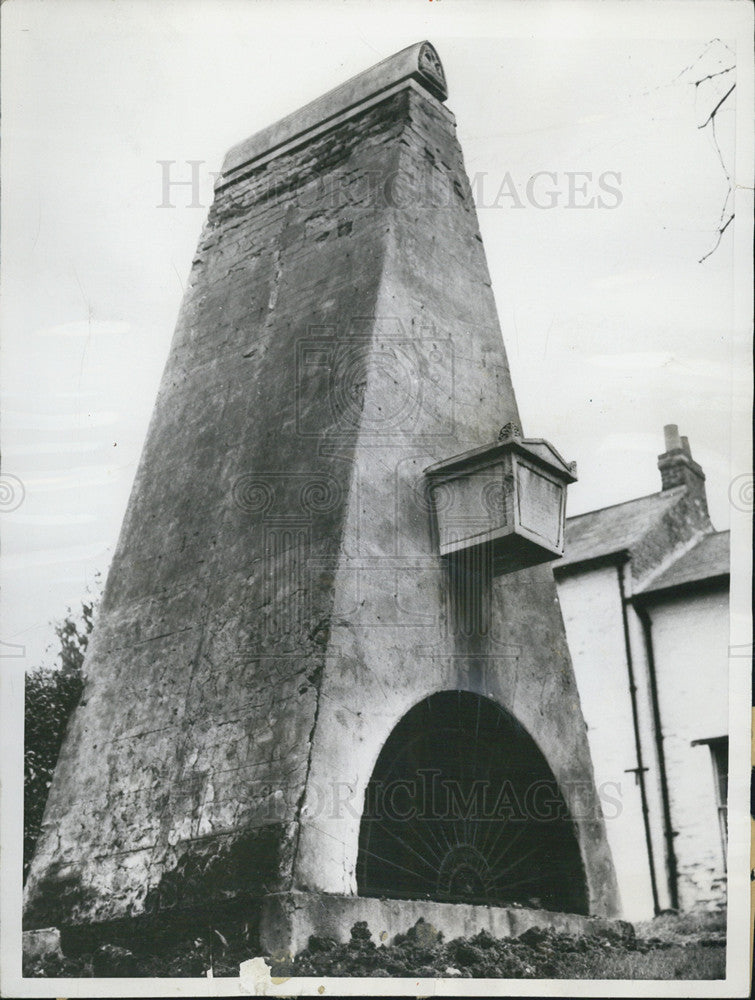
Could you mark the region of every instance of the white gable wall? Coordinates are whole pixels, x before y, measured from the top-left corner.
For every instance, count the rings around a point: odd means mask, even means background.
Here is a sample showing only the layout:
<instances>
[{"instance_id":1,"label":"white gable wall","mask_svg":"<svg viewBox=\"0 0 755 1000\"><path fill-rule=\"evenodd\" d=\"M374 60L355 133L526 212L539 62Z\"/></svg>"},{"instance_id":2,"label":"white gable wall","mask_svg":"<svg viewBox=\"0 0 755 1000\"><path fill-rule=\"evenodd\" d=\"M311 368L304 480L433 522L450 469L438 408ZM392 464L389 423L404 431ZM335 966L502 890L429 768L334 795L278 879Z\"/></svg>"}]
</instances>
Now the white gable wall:
<instances>
[{"instance_id":1,"label":"white gable wall","mask_svg":"<svg viewBox=\"0 0 755 1000\"><path fill-rule=\"evenodd\" d=\"M621 605L621 596L616 566L604 566L558 579L558 591L583 712L586 722L597 787L602 802L609 844L613 855L621 897L623 917L632 920L650 919L654 913L647 843L639 782L630 770L637 767L637 761ZM649 807L660 907L667 907L669 902L665 877L658 781L648 700L640 689L637 698ZM641 685L644 675L642 658L635 665L637 683Z\"/></svg>"},{"instance_id":2,"label":"white gable wall","mask_svg":"<svg viewBox=\"0 0 755 1000\"><path fill-rule=\"evenodd\" d=\"M679 879L679 901L681 910L714 907L725 901L725 872L710 751L706 745L693 746L692 741L723 736L728 733L728 645L729 641L728 590L723 587L712 592L671 596L648 608L651 621L661 722Z\"/></svg>"}]
</instances>

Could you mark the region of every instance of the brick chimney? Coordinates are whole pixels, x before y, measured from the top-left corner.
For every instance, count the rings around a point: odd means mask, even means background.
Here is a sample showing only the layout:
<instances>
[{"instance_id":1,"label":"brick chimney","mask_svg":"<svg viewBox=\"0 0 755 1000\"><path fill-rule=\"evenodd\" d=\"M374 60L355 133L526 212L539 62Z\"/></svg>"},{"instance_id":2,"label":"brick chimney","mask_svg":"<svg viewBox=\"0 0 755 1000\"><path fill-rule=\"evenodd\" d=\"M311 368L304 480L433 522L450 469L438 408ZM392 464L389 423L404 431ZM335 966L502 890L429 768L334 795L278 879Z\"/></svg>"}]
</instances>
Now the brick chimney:
<instances>
[{"instance_id":1,"label":"brick chimney","mask_svg":"<svg viewBox=\"0 0 755 1000\"><path fill-rule=\"evenodd\" d=\"M689 495L699 501L707 515L707 500L705 490L705 475L700 465L692 459L688 438L679 434L678 425L671 424L664 427L665 445L666 451L658 457L658 467L661 473L663 491L686 485Z\"/></svg>"}]
</instances>

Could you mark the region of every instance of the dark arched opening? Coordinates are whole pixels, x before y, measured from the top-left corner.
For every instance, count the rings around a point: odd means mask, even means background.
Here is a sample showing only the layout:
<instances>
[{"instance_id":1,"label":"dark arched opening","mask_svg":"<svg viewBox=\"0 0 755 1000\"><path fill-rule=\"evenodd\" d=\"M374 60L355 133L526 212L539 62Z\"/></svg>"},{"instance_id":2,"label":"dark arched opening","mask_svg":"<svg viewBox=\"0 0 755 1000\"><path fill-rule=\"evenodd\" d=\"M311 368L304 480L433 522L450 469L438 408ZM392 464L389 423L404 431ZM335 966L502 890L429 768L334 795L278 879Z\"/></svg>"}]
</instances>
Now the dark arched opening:
<instances>
[{"instance_id":1,"label":"dark arched opening","mask_svg":"<svg viewBox=\"0 0 755 1000\"><path fill-rule=\"evenodd\" d=\"M524 728L494 701L469 692L451 691L434 694L413 707L395 727L378 758L366 794L360 833L357 878L359 895L495 905L521 905L586 914L588 910L586 883L574 826L559 787L542 753Z\"/></svg>"}]
</instances>

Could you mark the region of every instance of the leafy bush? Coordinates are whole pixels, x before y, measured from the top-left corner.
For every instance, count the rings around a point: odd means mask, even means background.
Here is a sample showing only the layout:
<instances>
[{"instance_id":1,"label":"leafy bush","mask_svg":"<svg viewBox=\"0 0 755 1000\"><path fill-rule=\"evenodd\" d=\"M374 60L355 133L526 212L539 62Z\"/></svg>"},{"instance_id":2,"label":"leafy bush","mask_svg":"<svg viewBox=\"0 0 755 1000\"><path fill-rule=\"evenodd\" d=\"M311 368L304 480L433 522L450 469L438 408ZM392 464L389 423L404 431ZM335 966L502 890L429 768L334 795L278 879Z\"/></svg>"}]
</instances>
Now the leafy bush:
<instances>
[{"instance_id":1,"label":"leafy bush","mask_svg":"<svg viewBox=\"0 0 755 1000\"><path fill-rule=\"evenodd\" d=\"M66 618L55 627L60 646L57 656L58 667L39 667L25 676L24 736L24 834L23 871L26 878L39 834L52 777L71 713L81 697L84 682L82 666L93 623L96 600L82 602L81 616L75 617L70 610Z\"/></svg>"}]
</instances>

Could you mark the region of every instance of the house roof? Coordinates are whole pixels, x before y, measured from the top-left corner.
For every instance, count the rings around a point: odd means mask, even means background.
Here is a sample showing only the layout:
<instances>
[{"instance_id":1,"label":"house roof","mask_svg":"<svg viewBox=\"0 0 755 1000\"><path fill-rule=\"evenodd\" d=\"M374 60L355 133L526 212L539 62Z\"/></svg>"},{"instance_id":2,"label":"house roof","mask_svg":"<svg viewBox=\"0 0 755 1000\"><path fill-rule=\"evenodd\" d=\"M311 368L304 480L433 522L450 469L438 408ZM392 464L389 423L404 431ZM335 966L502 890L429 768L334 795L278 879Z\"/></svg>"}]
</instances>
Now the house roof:
<instances>
[{"instance_id":1,"label":"house roof","mask_svg":"<svg viewBox=\"0 0 755 1000\"><path fill-rule=\"evenodd\" d=\"M651 524L677 503L687 487L681 486L568 518L566 522L564 555L554 568L573 564L629 550L642 538Z\"/></svg>"},{"instance_id":2,"label":"house roof","mask_svg":"<svg viewBox=\"0 0 755 1000\"><path fill-rule=\"evenodd\" d=\"M694 547L685 552L638 592L646 594L729 575L730 531L708 533L703 536Z\"/></svg>"}]
</instances>

